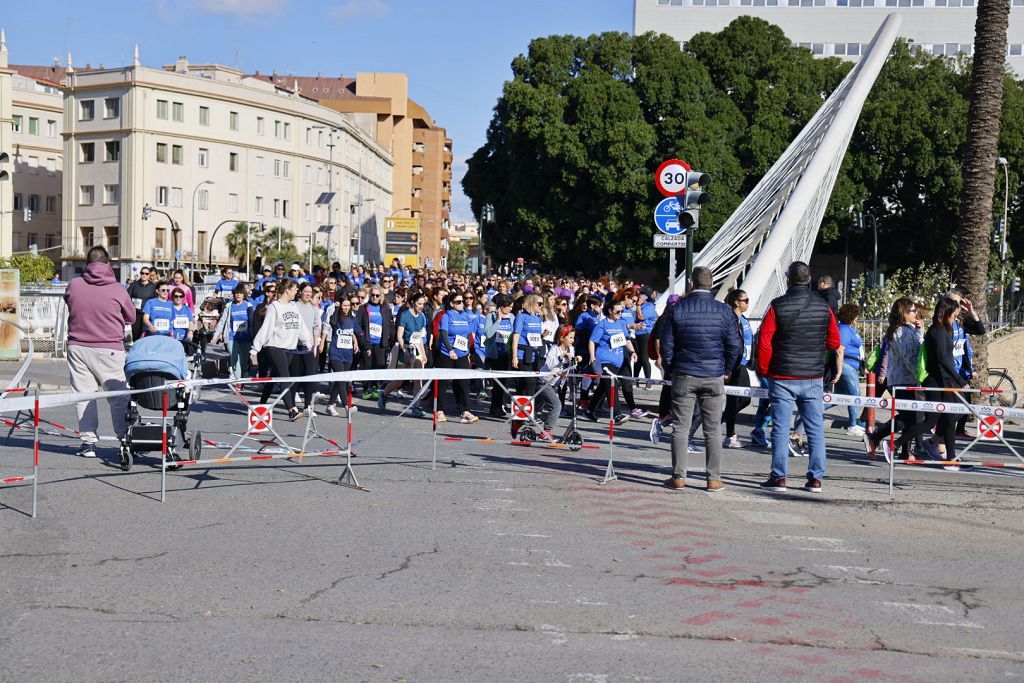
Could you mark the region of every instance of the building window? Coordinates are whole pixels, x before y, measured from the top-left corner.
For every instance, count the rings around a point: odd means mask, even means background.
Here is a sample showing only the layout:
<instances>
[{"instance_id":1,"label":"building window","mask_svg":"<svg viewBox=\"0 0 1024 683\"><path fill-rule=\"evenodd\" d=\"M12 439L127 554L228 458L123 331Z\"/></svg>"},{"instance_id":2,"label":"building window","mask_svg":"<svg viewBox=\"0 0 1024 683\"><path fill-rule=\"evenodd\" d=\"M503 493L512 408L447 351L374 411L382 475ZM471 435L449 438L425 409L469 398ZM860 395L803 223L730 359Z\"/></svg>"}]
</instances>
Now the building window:
<instances>
[{"instance_id":1,"label":"building window","mask_svg":"<svg viewBox=\"0 0 1024 683\"><path fill-rule=\"evenodd\" d=\"M39 158L35 156L28 156L28 168L29 174L35 175L38 174Z\"/></svg>"},{"instance_id":2,"label":"building window","mask_svg":"<svg viewBox=\"0 0 1024 683\"><path fill-rule=\"evenodd\" d=\"M233 111L229 113L229 124L230 130L235 131L239 131L239 116L238 112Z\"/></svg>"},{"instance_id":3,"label":"building window","mask_svg":"<svg viewBox=\"0 0 1024 683\"><path fill-rule=\"evenodd\" d=\"M273 201L273 217L280 217L280 199L275 198Z\"/></svg>"},{"instance_id":4,"label":"building window","mask_svg":"<svg viewBox=\"0 0 1024 683\"><path fill-rule=\"evenodd\" d=\"M208 190L200 189L198 193L198 209L203 210L207 210L209 202L208 203L209 194Z\"/></svg>"},{"instance_id":5,"label":"building window","mask_svg":"<svg viewBox=\"0 0 1024 683\"><path fill-rule=\"evenodd\" d=\"M308 222L311 218L311 203L305 203L304 208L304 220Z\"/></svg>"},{"instance_id":6,"label":"building window","mask_svg":"<svg viewBox=\"0 0 1024 683\"><path fill-rule=\"evenodd\" d=\"M282 122L275 119L274 126L274 138L280 138L282 133Z\"/></svg>"},{"instance_id":7,"label":"building window","mask_svg":"<svg viewBox=\"0 0 1024 683\"><path fill-rule=\"evenodd\" d=\"M1024 48L1024 45L1020 44L1011 44L1009 47L1009 52L1011 56L1022 56L1022 48ZM1024 2L1024 0L1021 1Z\"/></svg>"},{"instance_id":8,"label":"building window","mask_svg":"<svg viewBox=\"0 0 1024 683\"><path fill-rule=\"evenodd\" d=\"M119 161L120 155L120 141L108 141L104 143L105 152L105 156L104 160L107 162L114 162Z\"/></svg>"},{"instance_id":9,"label":"building window","mask_svg":"<svg viewBox=\"0 0 1024 683\"><path fill-rule=\"evenodd\" d=\"M286 219L290 217L289 214L289 200L282 200L282 217Z\"/></svg>"},{"instance_id":10,"label":"building window","mask_svg":"<svg viewBox=\"0 0 1024 683\"><path fill-rule=\"evenodd\" d=\"M156 161L159 163L167 163L167 144L163 143L157 143L156 148Z\"/></svg>"},{"instance_id":11,"label":"building window","mask_svg":"<svg viewBox=\"0 0 1024 683\"><path fill-rule=\"evenodd\" d=\"M172 110L173 120L177 122L184 122L184 104L180 102L174 102L172 105Z\"/></svg>"},{"instance_id":12,"label":"building window","mask_svg":"<svg viewBox=\"0 0 1024 683\"><path fill-rule=\"evenodd\" d=\"M170 205L178 208L182 207L182 202L183 192L182 188L178 187L170 187Z\"/></svg>"},{"instance_id":13,"label":"building window","mask_svg":"<svg viewBox=\"0 0 1024 683\"><path fill-rule=\"evenodd\" d=\"M207 148L198 148L198 166L204 168L208 168L208 163L209 153Z\"/></svg>"},{"instance_id":14,"label":"building window","mask_svg":"<svg viewBox=\"0 0 1024 683\"><path fill-rule=\"evenodd\" d=\"M183 165L183 147L180 145L172 145L172 164L177 165Z\"/></svg>"},{"instance_id":15,"label":"building window","mask_svg":"<svg viewBox=\"0 0 1024 683\"><path fill-rule=\"evenodd\" d=\"M22 133L22 127L23 117L20 115L13 115L12 120L12 132L17 133Z\"/></svg>"},{"instance_id":16,"label":"building window","mask_svg":"<svg viewBox=\"0 0 1024 683\"><path fill-rule=\"evenodd\" d=\"M263 215L263 197L256 196L255 199L255 213L259 216Z\"/></svg>"},{"instance_id":17,"label":"building window","mask_svg":"<svg viewBox=\"0 0 1024 683\"><path fill-rule=\"evenodd\" d=\"M93 100L84 100L80 102L79 109L79 121L90 121L94 119L95 115L95 106Z\"/></svg>"},{"instance_id":18,"label":"building window","mask_svg":"<svg viewBox=\"0 0 1024 683\"><path fill-rule=\"evenodd\" d=\"M103 204L117 204L119 200L119 185L115 184L105 184L104 189Z\"/></svg>"},{"instance_id":19,"label":"building window","mask_svg":"<svg viewBox=\"0 0 1024 683\"><path fill-rule=\"evenodd\" d=\"M22 198L22 193L15 193L13 196L13 207L15 211L19 211L23 209Z\"/></svg>"},{"instance_id":20,"label":"building window","mask_svg":"<svg viewBox=\"0 0 1024 683\"><path fill-rule=\"evenodd\" d=\"M35 117L30 117L28 121L28 133L31 135L39 135L39 119Z\"/></svg>"},{"instance_id":21,"label":"building window","mask_svg":"<svg viewBox=\"0 0 1024 683\"><path fill-rule=\"evenodd\" d=\"M283 177L287 179L290 178L290 161L282 161L282 173Z\"/></svg>"},{"instance_id":22,"label":"building window","mask_svg":"<svg viewBox=\"0 0 1024 683\"><path fill-rule=\"evenodd\" d=\"M209 107L205 106L199 106L199 124L203 126L210 126L210 111Z\"/></svg>"},{"instance_id":23,"label":"building window","mask_svg":"<svg viewBox=\"0 0 1024 683\"><path fill-rule=\"evenodd\" d=\"M79 205L86 206L93 205L95 197L94 186L92 185L81 185L80 188Z\"/></svg>"},{"instance_id":24,"label":"building window","mask_svg":"<svg viewBox=\"0 0 1024 683\"><path fill-rule=\"evenodd\" d=\"M198 250L200 254L208 253L207 240L207 235L206 231L197 231L197 242Z\"/></svg>"},{"instance_id":25,"label":"building window","mask_svg":"<svg viewBox=\"0 0 1024 683\"><path fill-rule=\"evenodd\" d=\"M307 183L312 183L313 174L313 170L312 166L307 164L305 167L305 171L304 180Z\"/></svg>"},{"instance_id":26,"label":"building window","mask_svg":"<svg viewBox=\"0 0 1024 683\"><path fill-rule=\"evenodd\" d=\"M90 163L94 162L95 154L95 144L91 142L86 143L80 143L80 163Z\"/></svg>"},{"instance_id":27,"label":"building window","mask_svg":"<svg viewBox=\"0 0 1024 683\"><path fill-rule=\"evenodd\" d=\"M156 228L155 243L155 247L162 252L164 250L166 242L166 228Z\"/></svg>"},{"instance_id":28,"label":"building window","mask_svg":"<svg viewBox=\"0 0 1024 683\"><path fill-rule=\"evenodd\" d=\"M54 176L56 171L56 158L47 158L46 163L47 176Z\"/></svg>"},{"instance_id":29,"label":"building window","mask_svg":"<svg viewBox=\"0 0 1024 683\"><path fill-rule=\"evenodd\" d=\"M120 99L116 97L109 97L104 99L104 118L109 119L119 117L120 111Z\"/></svg>"},{"instance_id":30,"label":"building window","mask_svg":"<svg viewBox=\"0 0 1024 683\"><path fill-rule=\"evenodd\" d=\"M847 56L860 56L861 52L861 43L847 43Z\"/></svg>"},{"instance_id":31,"label":"building window","mask_svg":"<svg viewBox=\"0 0 1024 683\"><path fill-rule=\"evenodd\" d=\"M812 46L812 53L815 55L824 55L824 44L820 43L814 43Z\"/></svg>"},{"instance_id":32,"label":"building window","mask_svg":"<svg viewBox=\"0 0 1024 683\"><path fill-rule=\"evenodd\" d=\"M57 197L55 196L46 196L46 212L50 214L56 213Z\"/></svg>"},{"instance_id":33,"label":"building window","mask_svg":"<svg viewBox=\"0 0 1024 683\"><path fill-rule=\"evenodd\" d=\"M264 175L264 158L261 156L255 156L255 173L260 176Z\"/></svg>"},{"instance_id":34,"label":"building window","mask_svg":"<svg viewBox=\"0 0 1024 683\"><path fill-rule=\"evenodd\" d=\"M265 121L264 117L257 117L256 121L257 123L257 134L261 136L265 135Z\"/></svg>"},{"instance_id":35,"label":"building window","mask_svg":"<svg viewBox=\"0 0 1024 683\"><path fill-rule=\"evenodd\" d=\"M157 113L156 115L158 119L164 120L168 120L169 102L166 100L157 100Z\"/></svg>"},{"instance_id":36,"label":"building window","mask_svg":"<svg viewBox=\"0 0 1024 683\"><path fill-rule=\"evenodd\" d=\"M230 152L229 155L229 171L239 171L239 153Z\"/></svg>"},{"instance_id":37,"label":"building window","mask_svg":"<svg viewBox=\"0 0 1024 683\"><path fill-rule=\"evenodd\" d=\"M839 56L846 56L846 43L839 43L834 45L834 55Z\"/></svg>"},{"instance_id":38,"label":"building window","mask_svg":"<svg viewBox=\"0 0 1024 683\"><path fill-rule=\"evenodd\" d=\"M954 56L957 54L959 45L955 43L946 43L945 46L945 52L946 56Z\"/></svg>"},{"instance_id":39,"label":"building window","mask_svg":"<svg viewBox=\"0 0 1024 683\"><path fill-rule=\"evenodd\" d=\"M40 207L40 196L37 194L30 194L29 197L28 208L34 212L38 212Z\"/></svg>"},{"instance_id":40,"label":"building window","mask_svg":"<svg viewBox=\"0 0 1024 683\"><path fill-rule=\"evenodd\" d=\"M238 195L233 193L228 195L228 212L233 213L238 213Z\"/></svg>"},{"instance_id":41,"label":"building window","mask_svg":"<svg viewBox=\"0 0 1024 683\"><path fill-rule=\"evenodd\" d=\"M156 194L156 204L159 206L168 206L168 187L164 186L158 186Z\"/></svg>"},{"instance_id":42,"label":"building window","mask_svg":"<svg viewBox=\"0 0 1024 683\"><path fill-rule=\"evenodd\" d=\"M273 168L273 173L274 177L281 177L281 160L275 158Z\"/></svg>"},{"instance_id":43,"label":"building window","mask_svg":"<svg viewBox=\"0 0 1024 683\"><path fill-rule=\"evenodd\" d=\"M312 134L312 128L308 127L306 129L306 136L305 141L307 145L311 144Z\"/></svg>"},{"instance_id":44,"label":"building window","mask_svg":"<svg viewBox=\"0 0 1024 683\"><path fill-rule=\"evenodd\" d=\"M57 246L58 246L57 235L48 234L45 238L45 246L48 250Z\"/></svg>"}]
</instances>

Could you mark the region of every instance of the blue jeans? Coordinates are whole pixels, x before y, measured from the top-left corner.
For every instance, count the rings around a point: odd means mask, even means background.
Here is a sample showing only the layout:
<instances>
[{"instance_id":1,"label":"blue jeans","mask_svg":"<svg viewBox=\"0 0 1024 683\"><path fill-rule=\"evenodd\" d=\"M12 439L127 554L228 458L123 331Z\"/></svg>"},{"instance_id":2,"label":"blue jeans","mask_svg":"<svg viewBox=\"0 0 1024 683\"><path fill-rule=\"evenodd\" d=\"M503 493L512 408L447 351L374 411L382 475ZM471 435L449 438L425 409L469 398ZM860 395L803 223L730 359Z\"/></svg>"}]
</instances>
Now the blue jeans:
<instances>
[{"instance_id":1,"label":"blue jeans","mask_svg":"<svg viewBox=\"0 0 1024 683\"><path fill-rule=\"evenodd\" d=\"M770 405L770 399L759 399L758 406L755 415L753 431L763 436L763 432ZM769 396L772 379L758 375L761 388L765 388L769 390Z\"/></svg>"},{"instance_id":2,"label":"blue jeans","mask_svg":"<svg viewBox=\"0 0 1024 683\"><path fill-rule=\"evenodd\" d=\"M798 380L773 379L769 389L772 419L772 457L771 476L783 478L787 476L789 452L789 434L794 406L802 419L809 446L809 460L808 475L819 479L824 475L826 462L826 451L823 427L823 392L822 379Z\"/></svg>"},{"instance_id":3,"label":"blue jeans","mask_svg":"<svg viewBox=\"0 0 1024 683\"><path fill-rule=\"evenodd\" d=\"M836 382L835 391L840 394L855 396L859 396L859 379L857 370L848 363L843 362L842 367L842 373ZM857 406L847 406L850 426L858 424L858 420L859 412Z\"/></svg>"}]
</instances>

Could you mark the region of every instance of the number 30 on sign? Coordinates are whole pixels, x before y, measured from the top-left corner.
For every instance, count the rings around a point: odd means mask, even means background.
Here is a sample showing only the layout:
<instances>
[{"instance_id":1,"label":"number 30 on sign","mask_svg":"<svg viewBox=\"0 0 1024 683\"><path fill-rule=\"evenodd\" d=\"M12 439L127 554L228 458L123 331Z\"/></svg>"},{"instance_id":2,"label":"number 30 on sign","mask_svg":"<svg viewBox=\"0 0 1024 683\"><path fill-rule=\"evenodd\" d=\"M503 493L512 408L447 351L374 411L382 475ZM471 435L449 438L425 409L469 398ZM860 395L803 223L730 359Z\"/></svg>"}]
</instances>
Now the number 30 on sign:
<instances>
[{"instance_id":1,"label":"number 30 on sign","mask_svg":"<svg viewBox=\"0 0 1024 683\"><path fill-rule=\"evenodd\" d=\"M674 197L683 192L686 188L687 173L693 169L686 162L676 159L671 159L662 163L658 168L655 174L655 184L660 193L668 197Z\"/></svg>"}]
</instances>

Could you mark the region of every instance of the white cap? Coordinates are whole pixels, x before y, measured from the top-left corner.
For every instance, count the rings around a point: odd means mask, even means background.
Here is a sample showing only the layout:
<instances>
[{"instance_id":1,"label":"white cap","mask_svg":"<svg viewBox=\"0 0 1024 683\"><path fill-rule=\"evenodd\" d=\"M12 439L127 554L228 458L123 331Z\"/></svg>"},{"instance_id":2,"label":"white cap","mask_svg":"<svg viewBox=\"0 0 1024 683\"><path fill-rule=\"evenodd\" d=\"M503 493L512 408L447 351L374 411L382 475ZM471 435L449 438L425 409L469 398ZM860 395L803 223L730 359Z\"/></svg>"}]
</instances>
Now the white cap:
<instances>
[{"instance_id":1,"label":"white cap","mask_svg":"<svg viewBox=\"0 0 1024 683\"><path fill-rule=\"evenodd\" d=\"M299 264L293 263L290 268L290 270L300 270L301 268L301 266Z\"/></svg>"}]
</instances>

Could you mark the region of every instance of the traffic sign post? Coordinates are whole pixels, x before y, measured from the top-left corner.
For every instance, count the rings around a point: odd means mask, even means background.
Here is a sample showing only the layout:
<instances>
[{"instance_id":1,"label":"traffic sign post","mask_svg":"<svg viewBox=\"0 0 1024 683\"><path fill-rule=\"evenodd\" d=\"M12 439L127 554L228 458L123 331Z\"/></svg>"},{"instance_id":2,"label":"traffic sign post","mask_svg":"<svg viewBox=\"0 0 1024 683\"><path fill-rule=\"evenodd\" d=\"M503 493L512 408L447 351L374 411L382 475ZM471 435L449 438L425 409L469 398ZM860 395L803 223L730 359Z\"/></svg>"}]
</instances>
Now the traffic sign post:
<instances>
[{"instance_id":1,"label":"traffic sign post","mask_svg":"<svg viewBox=\"0 0 1024 683\"><path fill-rule=\"evenodd\" d=\"M271 406L265 405L250 405L248 408L248 434L259 434L271 431L272 419L272 411Z\"/></svg>"},{"instance_id":2,"label":"traffic sign post","mask_svg":"<svg viewBox=\"0 0 1024 683\"><path fill-rule=\"evenodd\" d=\"M692 169L686 162L676 159L669 159L659 166L655 174L655 183L659 192L665 196L674 198L686 189L687 183L687 175Z\"/></svg>"},{"instance_id":3,"label":"traffic sign post","mask_svg":"<svg viewBox=\"0 0 1024 683\"><path fill-rule=\"evenodd\" d=\"M661 201L655 209L654 216L654 222L659 231L665 235L680 235L686 231L681 225L679 219L679 214L682 209L677 197L670 197Z\"/></svg>"},{"instance_id":4,"label":"traffic sign post","mask_svg":"<svg viewBox=\"0 0 1024 683\"><path fill-rule=\"evenodd\" d=\"M532 397L527 395L512 395L512 419L515 420L527 421L531 419L534 410Z\"/></svg>"}]
</instances>

